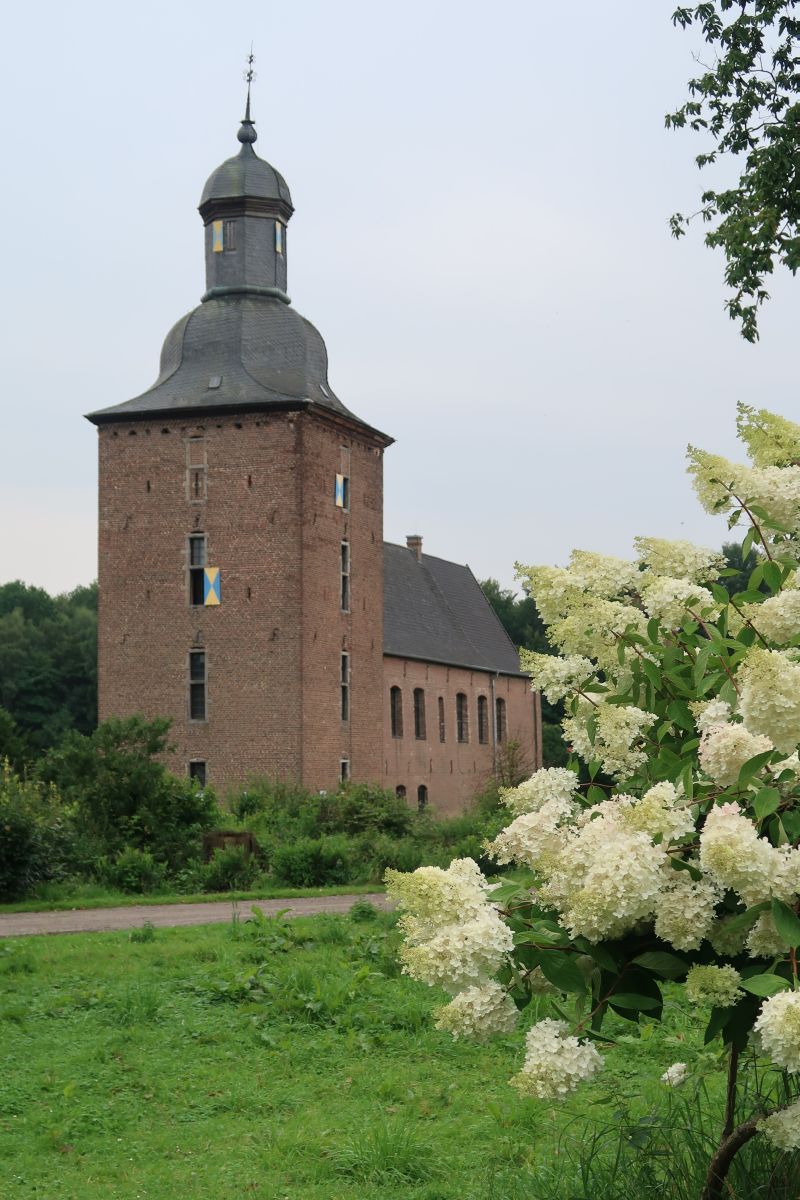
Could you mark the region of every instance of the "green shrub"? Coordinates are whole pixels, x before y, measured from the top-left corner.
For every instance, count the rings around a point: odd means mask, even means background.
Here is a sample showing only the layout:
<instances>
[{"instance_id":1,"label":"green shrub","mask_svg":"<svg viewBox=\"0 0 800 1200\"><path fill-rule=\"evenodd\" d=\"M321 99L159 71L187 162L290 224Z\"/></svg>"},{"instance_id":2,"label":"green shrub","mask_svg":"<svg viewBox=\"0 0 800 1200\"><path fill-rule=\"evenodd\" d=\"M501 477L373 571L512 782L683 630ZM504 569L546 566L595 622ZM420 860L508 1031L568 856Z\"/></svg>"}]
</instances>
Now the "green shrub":
<instances>
[{"instance_id":1,"label":"green shrub","mask_svg":"<svg viewBox=\"0 0 800 1200\"><path fill-rule=\"evenodd\" d=\"M142 894L157 890L164 883L166 873L164 864L157 861L149 851L143 851L136 847L127 847L111 861L99 860L97 867L97 872L102 881L127 893Z\"/></svg>"},{"instance_id":2,"label":"green shrub","mask_svg":"<svg viewBox=\"0 0 800 1200\"><path fill-rule=\"evenodd\" d=\"M216 849L210 862L205 865L203 873L203 890L210 892L218 892L244 889L252 885L260 872L259 865L255 858L246 854L242 846L231 846L223 849Z\"/></svg>"},{"instance_id":3,"label":"green shrub","mask_svg":"<svg viewBox=\"0 0 800 1200\"><path fill-rule=\"evenodd\" d=\"M14 900L24 897L38 884L44 881L62 878L67 872L71 853L72 830L68 812L55 788L34 780L23 779L14 770L6 759L0 763L0 900Z\"/></svg>"},{"instance_id":4,"label":"green shrub","mask_svg":"<svg viewBox=\"0 0 800 1200\"><path fill-rule=\"evenodd\" d=\"M291 886L304 887L342 884L354 881L354 863L353 842L340 835L315 839L305 838L280 846L273 853L270 870L279 880Z\"/></svg>"},{"instance_id":5,"label":"green shrub","mask_svg":"<svg viewBox=\"0 0 800 1200\"><path fill-rule=\"evenodd\" d=\"M375 830L398 837L410 832L413 816L406 801L392 791L369 784L347 784L338 792L325 798L320 814L320 825L329 831L355 834L368 830Z\"/></svg>"}]
</instances>

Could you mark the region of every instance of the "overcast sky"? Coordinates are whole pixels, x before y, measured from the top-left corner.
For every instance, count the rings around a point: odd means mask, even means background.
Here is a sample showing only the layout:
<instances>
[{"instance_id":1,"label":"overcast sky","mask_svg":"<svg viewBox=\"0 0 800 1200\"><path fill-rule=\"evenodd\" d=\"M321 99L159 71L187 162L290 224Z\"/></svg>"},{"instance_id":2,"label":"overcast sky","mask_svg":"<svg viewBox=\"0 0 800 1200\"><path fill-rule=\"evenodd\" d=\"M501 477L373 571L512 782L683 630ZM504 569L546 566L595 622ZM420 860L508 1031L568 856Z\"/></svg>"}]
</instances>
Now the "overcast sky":
<instances>
[{"instance_id":1,"label":"overcast sky","mask_svg":"<svg viewBox=\"0 0 800 1200\"><path fill-rule=\"evenodd\" d=\"M253 93L259 152L285 174L296 209L289 231L289 290L296 308L318 326L328 345L331 383L348 408L398 440L386 453L385 537L395 541L419 531L427 550L512 584L514 562L562 563L574 546L627 555L637 532L721 544L726 527L701 514L684 471L687 440L734 457L736 399L797 414L797 282L776 277L758 347L746 345L723 309L722 258L703 247L699 231L676 245L666 229L670 212L696 207L702 177L692 163L701 139L664 131L663 114L682 100L698 42L670 25L674 0L536 1L405 0L401 5L364 0L220 3L141 0L135 5L44 2L5 10L0 65L4 197L0 581L17 578L60 592L96 576L96 432L81 414L131 398L154 382L162 340L176 319L197 304L204 289L201 221L195 209L207 174L233 153L244 100L243 61L253 39L258 74Z\"/></svg>"}]
</instances>

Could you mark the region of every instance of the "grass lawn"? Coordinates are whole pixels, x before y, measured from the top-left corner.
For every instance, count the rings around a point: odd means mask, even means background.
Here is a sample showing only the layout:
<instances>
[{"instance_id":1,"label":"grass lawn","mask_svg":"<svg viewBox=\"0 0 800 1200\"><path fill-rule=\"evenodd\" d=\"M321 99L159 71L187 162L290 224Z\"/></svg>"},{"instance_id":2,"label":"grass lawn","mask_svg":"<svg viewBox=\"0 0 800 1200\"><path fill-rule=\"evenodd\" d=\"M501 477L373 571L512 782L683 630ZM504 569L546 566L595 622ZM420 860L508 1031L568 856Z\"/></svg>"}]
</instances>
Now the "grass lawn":
<instances>
[{"instance_id":1,"label":"grass lawn","mask_svg":"<svg viewBox=\"0 0 800 1200\"><path fill-rule=\"evenodd\" d=\"M634 1200L683 1198L640 1169L645 1143L658 1153L677 1154L675 1121L666 1135L658 1119L679 1102L657 1081L675 1059L700 1064L706 1074L701 1086L719 1094L720 1075L715 1055L702 1049L702 1024L668 1001L664 1026L611 1023L626 1040L611 1051L599 1081L558 1105L521 1099L506 1081L522 1061L521 1033L485 1046L456 1042L433 1028L432 1010L443 997L397 974L393 918L369 914L365 921L332 916L183 929L0 941L0 1196L22 1200L352 1200L377 1196L437 1200ZM590 1146L593 1127L602 1129L595 1147L614 1158L620 1125L627 1132L616 1191L580 1181L574 1152Z\"/></svg>"},{"instance_id":2,"label":"grass lawn","mask_svg":"<svg viewBox=\"0 0 800 1200\"><path fill-rule=\"evenodd\" d=\"M177 903L185 904L220 901L260 899L288 899L332 895L377 893L385 890L381 883L340 885L304 888L293 888L276 884L233 892L229 891L214 893L204 892L191 894L160 891L144 894L131 894L93 883L78 883L72 882L42 885L36 895L23 901L0 903L0 914L48 911L68 911L87 908L100 908Z\"/></svg>"}]
</instances>

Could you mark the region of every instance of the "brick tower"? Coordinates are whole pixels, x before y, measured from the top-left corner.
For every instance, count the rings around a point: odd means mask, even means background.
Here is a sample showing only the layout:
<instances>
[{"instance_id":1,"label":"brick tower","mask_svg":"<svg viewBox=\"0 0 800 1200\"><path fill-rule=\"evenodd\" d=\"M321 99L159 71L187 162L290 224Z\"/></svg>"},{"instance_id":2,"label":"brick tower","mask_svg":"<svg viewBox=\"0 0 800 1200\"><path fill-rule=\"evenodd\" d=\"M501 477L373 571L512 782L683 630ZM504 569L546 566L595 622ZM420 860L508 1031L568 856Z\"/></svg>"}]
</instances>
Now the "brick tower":
<instances>
[{"instance_id":1,"label":"brick tower","mask_svg":"<svg viewBox=\"0 0 800 1200\"><path fill-rule=\"evenodd\" d=\"M334 788L343 776L378 781L383 771L383 627L382 456L391 439L363 422L341 404L327 380L327 349L318 331L292 308L287 291L287 225L294 210L285 180L253 151L256 134L248 100L236 154L211 173L198 206L204 227L207 289L199 305L172 328L163 346L159 377L151 388L133 400L89 414L99 434L99 719L135 714L172 717L173 767L223 789L257 774L294 779L313 789Z\"/></svg>"}]
</instances>

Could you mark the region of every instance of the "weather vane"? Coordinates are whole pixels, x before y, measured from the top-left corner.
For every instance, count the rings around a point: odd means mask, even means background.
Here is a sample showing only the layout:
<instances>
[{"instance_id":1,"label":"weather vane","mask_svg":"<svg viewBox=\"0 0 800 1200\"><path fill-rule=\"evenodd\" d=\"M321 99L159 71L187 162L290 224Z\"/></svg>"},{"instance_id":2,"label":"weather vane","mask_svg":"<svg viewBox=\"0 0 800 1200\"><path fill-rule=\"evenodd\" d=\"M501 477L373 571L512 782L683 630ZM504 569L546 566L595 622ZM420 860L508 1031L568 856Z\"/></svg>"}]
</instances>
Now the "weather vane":
<instances>
[{"instance_id":1,"label":"weather vane","mask_svg":"<svg viewBox=\"0 0 800 1200\"><path fill-rule=\"evenodd\" d=\"M253 45L251 42L251 47L249 55L246 60L247 66L243 76L247 84L247 115L249 120L251 82L256 78L256 73L254 70L253 65L255 58L253 51Z\"/></svg>"}]
</instances>

